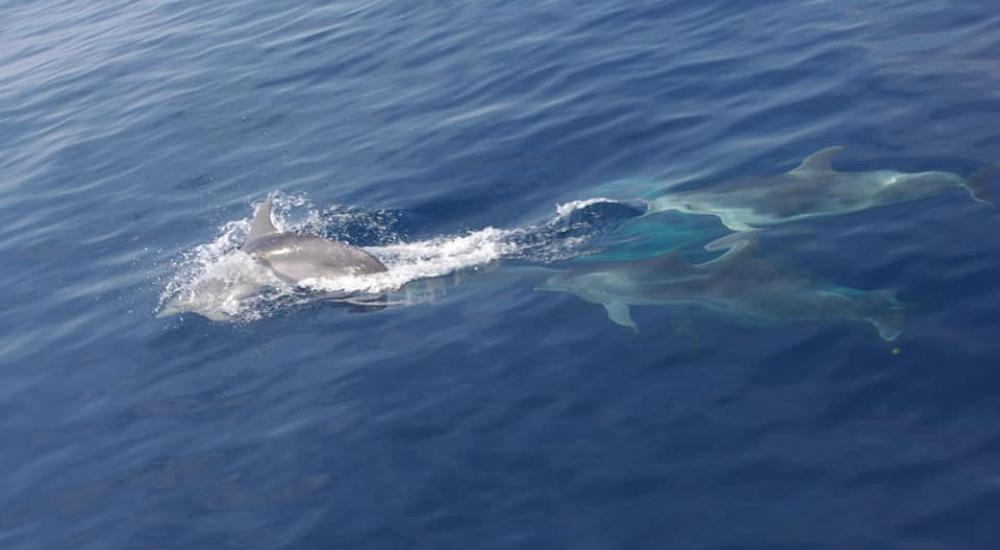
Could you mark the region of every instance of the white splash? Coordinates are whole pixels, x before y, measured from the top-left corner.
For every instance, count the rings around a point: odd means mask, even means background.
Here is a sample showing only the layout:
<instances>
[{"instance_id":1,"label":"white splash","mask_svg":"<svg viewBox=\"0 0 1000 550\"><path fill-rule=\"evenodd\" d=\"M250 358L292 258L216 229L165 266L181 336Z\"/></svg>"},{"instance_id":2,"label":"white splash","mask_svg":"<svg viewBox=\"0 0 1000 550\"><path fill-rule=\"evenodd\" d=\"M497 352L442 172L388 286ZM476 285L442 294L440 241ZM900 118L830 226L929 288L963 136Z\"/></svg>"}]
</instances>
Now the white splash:
<instances>
[{"instance_id":1,"label":"white splash","mask_svg":"<svg viewBox=\"0 0 1000 550\"><path fill-rule=\"evenodd\" d=\"M215 240L198 246L182 255L181 259L175 262L176 274L167 284L161 295L157 313L160 317L187 312L197 313L213 320L251 320L262 316L255 305L262 297L256 295L267 286L279 289L286 285L268 269L239 250L239 244L243 242L249 230L250 218L224 224Z\"/></svg>"},{"instance_id":2,"label":"white splash","mask_svg":"<svg viewBox=\"0 0 1000 550\"><path fill-rule=\"evenodd\" d=\"M601 197L582 200L576 200L556 205L557 219L562 218L566 218L573 214L575 211L583 209L596 204L618 203L622 202L613 199Z\"/></svg>"},{"instance_id":3,"label":"white splash","mask_svg":"<svg viewBox=\"0 0 1000 550\"><path fill-rule=\"evenodd\" d=\"M375 274L339 277L334 279L322 278L305 279L299 283L303 286L314 290L375 293L399 291L403 286L412 281L442 276L457 271L485 265L515 253L518 247L505 239L513 232L490 227L459 236L442 237L416 242L364 248L387 266L388 271Z\"/></svg>"}]
</instances>

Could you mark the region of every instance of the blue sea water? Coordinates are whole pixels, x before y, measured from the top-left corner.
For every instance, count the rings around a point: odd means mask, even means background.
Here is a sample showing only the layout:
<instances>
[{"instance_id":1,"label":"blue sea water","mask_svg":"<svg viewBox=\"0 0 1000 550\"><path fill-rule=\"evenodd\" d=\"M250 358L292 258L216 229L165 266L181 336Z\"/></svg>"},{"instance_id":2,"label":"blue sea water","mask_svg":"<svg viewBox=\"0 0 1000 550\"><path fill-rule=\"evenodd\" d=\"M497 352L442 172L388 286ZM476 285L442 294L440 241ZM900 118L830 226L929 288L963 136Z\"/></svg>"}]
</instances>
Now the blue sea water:
<instances>
[{"instance_id":1,"label":"blue sea water","mask_svg":"<svg viewBox=\"0 0 1000 550\"><path fill-rule=\"evenodd\" d=\"M296 548L769 549L801 548L1000 548L1000 216L959 190L923 200L777 227L761 235L761 257L849 288L895 289L908 308L903 335L889 344L863 322L760 323L690 307L635 307L638 333L610 323L603 309L568 293L535 292L541 272L588 258L634 258L702 244L727 232L712 217L637 218L630 204L577 200L648 195L681 183L695 188L743 176L781 173L823 146L847 145L836 165L843 169L943 170L967 175L1000 158L1000 13L995 2L942 0L533 2L250 2L11 0L0 10L0 549ZM225 270L255 204L277 189L280 224L364 245L391 261L410 290L401 304L362 311L329 303L274 300L236 307L231 321L211 321L195 314L158 318L165 301L211 270Z\"/></svg>"}]
</instances>

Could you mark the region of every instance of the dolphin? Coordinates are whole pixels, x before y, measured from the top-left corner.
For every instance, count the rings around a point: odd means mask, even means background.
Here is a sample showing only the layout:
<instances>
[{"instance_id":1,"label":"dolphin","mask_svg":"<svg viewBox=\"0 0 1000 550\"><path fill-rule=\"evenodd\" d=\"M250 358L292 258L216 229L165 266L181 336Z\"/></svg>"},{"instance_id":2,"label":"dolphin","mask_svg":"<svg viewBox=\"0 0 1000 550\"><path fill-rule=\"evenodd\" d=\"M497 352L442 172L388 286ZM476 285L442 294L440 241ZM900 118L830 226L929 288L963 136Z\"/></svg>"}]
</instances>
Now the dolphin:
<instances>
[{"instance_id":1,"label":"dolphin","mask_svg":"<svg viewBox=\"0 0 1000 550\"><path fill-rule=\"evenodd\" d=\"M271 197L269 196L255 212L250 231L241 249L257 261L266 266L280 278L294 284L313 278L333 278L341 276L373 274L387 271L386 266L375 257L359 248L337 241L317 236L278 231L271 219Z\"/></svg>"},{"instance_id":2,"label":"dolphin","mask_svg":"<svg viewBox=\"0 0 1000 550\"><path fill-rule=\"evenodd\" d=\"M372 255L360 249L341 242L317 236L278 231L271 220L272 202L270 195L257 209L252 220L250 230L238 253L227 256L221 260L215 273L195 279L185 288L175 293L158 309L157 318L193 311L213 321L225 321L238 319L245 303L259 298L266 298L267 291L283 284L298 286L307 279L332 278L345 276L375 274L388 271L386 266ZM367 310L381 307L382 296L360 294L353 292L326 292L318 295L326 301L339 302Z\"/></svg>"},{"instance_id":3,"label":"dolphin","mask_svg":"<svg viewBox=\"0 0 1000 550\"><path fill-rule=\"evenodd\" d=\"M837 320L866 321L874 325L884 340L895 340L902 332L903 307L889 290L865 291L826 284L776 269L767 262L751 257L757 241L756 233L733 233L706 245L705 250L726 252L718 257L700 264L688 264L672 253L635 261L582 264L553 275L535 289L545 291L563 291L575 294L589 302L604 305L611 322L638 330L631 316L629 306L691 304L712 310L765 321L788 321Z\"/></svg>"},{"instance_id":4,"label":"dolphin","mask_svg":"<svg viewBox=\"0 0 1000 550\"><path fill-rule=\"evenodd\" d=\"M724 225L734 231L745 231L802 219L848 213L875 207L930 197L955 188L964 187L975 201L992 205L990 197L990 181L997 172L997 165L988 166L967 179L953 173L938 171L907 173L885 170L862 172L841 172L831 168L831 159L845 149L842 145L823 149L809 156L795 169L780 175L730 181L708 189L673 192L648 201L648 213L670 211L717 216Z\"/></svg>"}]
</instances>

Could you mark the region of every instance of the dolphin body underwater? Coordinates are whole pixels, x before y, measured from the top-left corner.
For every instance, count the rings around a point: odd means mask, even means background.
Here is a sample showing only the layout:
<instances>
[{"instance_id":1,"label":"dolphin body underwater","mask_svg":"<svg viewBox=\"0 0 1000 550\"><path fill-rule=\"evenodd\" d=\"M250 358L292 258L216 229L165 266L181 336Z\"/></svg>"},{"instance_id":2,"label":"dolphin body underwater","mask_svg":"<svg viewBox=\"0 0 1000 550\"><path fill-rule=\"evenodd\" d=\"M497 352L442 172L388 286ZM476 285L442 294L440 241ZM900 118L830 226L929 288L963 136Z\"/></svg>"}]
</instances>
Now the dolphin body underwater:
<instances>
[{"instance_id":1,"label":"dolphin body underwater","mask_svg":"<svg viewBox=\"0 0 1000 550\"><path fill-rule=\"evenodd\" d=\"M831 167L831 159L845 148L836 146L823 149L809 156L795 169L780 175L731 181L704 190L680 191L649 200L647 213L670 211L717 216L725 226L734 231L748 231L759 228L809 218L849 213L871 208L929 197L960 187L965 188L976 201L992 205L989 188L990 180L997 172L997 165L986 167L967 179L953 173L938 171L907 173L885 170L862 172L838 172Z\"/></svg>"},{"instance_id":2,"label":"dolphin body underwater","mask_svg":"<svg viewBox=\"0 0 1000 550\"><path fill-rule=\"evenodd\" d=\"M582 264L553 275L535 290L571 292L589 302L604 305L611 322L637 330L628 306L636 305L696 305L710 310L767 321L847 320L870 322L885 341L895 340L902 332L903 307L888 290L865 291L825 284L778 270L765 261L751 257L756 245L756 234L734 233L705 245L708 251L727 250L721 256L700 264L687 264L672 253L635 261Z\"/></svg>"},{"instance_id":3,"label":"dolphin body underwater","mask_svg":"<svg viewBox=\"0 0 1000 550\"><path fill-rule=\"evenodd\" d=\"M157 311L157 318L187 312L193 312L215 321L231 320L231 316L218 306L227 302L237 302L256 295L277 281L297 285L308 279L333 278L386 272L387 268L380 260L359 248L337 241L317 236L278 231L271 219L272 201L270 196L256 209L247 238L240 248L262 269L242 271L224 279L208 278L201 280L181 296L175 296ZM326 297L350 304L369 305L377 302L378 296L357 297L351 294L329 293Z\"/></svg>"}]
</instances>

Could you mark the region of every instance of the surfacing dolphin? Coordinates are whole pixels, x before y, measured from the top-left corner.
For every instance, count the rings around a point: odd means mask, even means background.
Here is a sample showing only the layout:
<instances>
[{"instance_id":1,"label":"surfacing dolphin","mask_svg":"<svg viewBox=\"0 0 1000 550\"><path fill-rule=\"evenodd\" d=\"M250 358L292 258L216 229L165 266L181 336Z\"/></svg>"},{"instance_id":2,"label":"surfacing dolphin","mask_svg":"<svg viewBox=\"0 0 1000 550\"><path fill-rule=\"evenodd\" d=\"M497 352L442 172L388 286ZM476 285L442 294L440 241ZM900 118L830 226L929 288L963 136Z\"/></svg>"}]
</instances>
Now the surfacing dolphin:
<instances>
[{"instance_id":1,"label":"surfacing dolphin","mask_svg":"<svg viewBox=\"0 0 1000 550\"><path fill-rule=\"evenodd\" d=\"M890 290L865 291L835 286L777 270L767 262L751 257L756 245L756 233L734 233L704 246L709 251L726 250L721 256L704 263L692 265L681 260L673 253L636 261L582 264L554 275L536 289L546 291L566 291L577 295L589 302L604 305L611 321L619 325L638 329L631 316L629 306L689 304L720 312L766 321L794 321L839 320L866 321L874 325L883 339L890 341L898 337L902 329L903 309Z\"/></svg>"},{"instance_id":2,"label":"surfacing dolphin","mask_svg":"<svg viewBox=\"0 0 1000 550\"><path fill-rule=\"evenodd\" d=\"M313 235L303 235L287 232L279 232L271 220L271 200L270 195L256 210L248 236L242 247L243 251L272 270L277 276L289 282L297 284L306 279L319 278L332 278L348 275L362 275L384 272L388 269L375 257L360 249L341 242Z\"/></svg>"},{"instance_id":3,"label":"surfacing dolphin","mask_svg":"<svg viewBox=\"0 0 1000 550\"><path fill-rule=\"evenodd\" d=\"M841 214L933 196L963 186L976 201L992 205L989 188L990 180L998 171L995 165L984 168L968 179L949 172L936 171L905 173L888 170L861 172L840 172L831 168L831 158L843 150L841 145L821 150L807 157L798 167L781 175L737 180L720 184L709 189L673 192L649 201L649 213L669 211L717 216L725 226L735 231L747 231L772 225L808 218Z\"/></svg>"},{"instance_id":4,"label":"surfacing dolphin","mask_svg":"<svg viewBox=\"0 0 1000 550\"><path fill-rule=\"evenodd\" d=\"M242 309L239 304L259 296L268 289L284 283L296 286L309 279L334 279L338 277L374 274L388 271L383 263L367 252L341 242L317 236L278 231L271 219L272 201L270 196L256 209L248 236L240 248L252 261L244 262L231 255L227 268L213 275L198 278L160 307L156 317L163 317L186 312L193 312L215 321L233 320ZM318 294L312 292L310 297L345 303L350 306L379 308L384 297L380 295L361 295L349 292L329 292Z\"/></svg>"}]
</instances>

